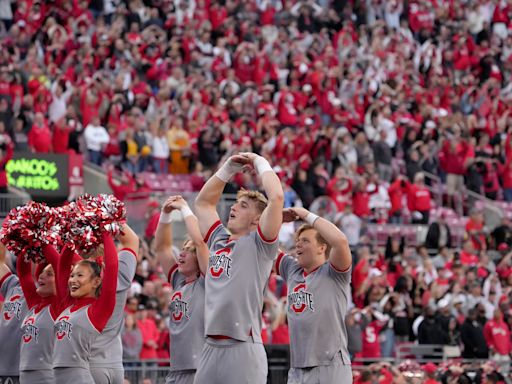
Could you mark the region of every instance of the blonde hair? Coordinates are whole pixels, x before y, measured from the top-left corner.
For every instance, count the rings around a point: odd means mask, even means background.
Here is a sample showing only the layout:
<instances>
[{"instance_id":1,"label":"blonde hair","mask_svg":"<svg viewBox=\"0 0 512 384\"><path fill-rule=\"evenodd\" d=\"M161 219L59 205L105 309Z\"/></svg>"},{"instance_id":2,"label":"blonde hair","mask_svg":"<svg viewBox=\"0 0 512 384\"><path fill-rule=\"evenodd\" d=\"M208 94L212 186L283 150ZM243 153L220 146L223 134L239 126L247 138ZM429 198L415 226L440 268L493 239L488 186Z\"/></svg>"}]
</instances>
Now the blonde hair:
<instances>
[{"instance_id":1,"label":"blonde hair","mask_svg":"<svg viewBox=\"0 0 512 384\"><path fill-rule=\"evenodd\" d=\"M256 203L256 207L259 213L261 214L267 206L268 202L267 198L261 193L257 191L256 191L241 189L237 194L237 201L241 199L243 197L245 197L252 201Z\"/></svg>"},{"instance_id":2,"label":"blonde hair","mask_svg":"<svg viewBox=\"0 0 512 384\"><path fill-rule=\"evenodd\" d=\"M297 230L295 236L296 241L302 233L308 230L314 230L315 232L315 238L318 243L326 246L326 250L325 253L326 257L328 257L330 253L331 247L327 242L319 233L314 227L308 224L302 224Z\"/></svg>"}]
</instances>

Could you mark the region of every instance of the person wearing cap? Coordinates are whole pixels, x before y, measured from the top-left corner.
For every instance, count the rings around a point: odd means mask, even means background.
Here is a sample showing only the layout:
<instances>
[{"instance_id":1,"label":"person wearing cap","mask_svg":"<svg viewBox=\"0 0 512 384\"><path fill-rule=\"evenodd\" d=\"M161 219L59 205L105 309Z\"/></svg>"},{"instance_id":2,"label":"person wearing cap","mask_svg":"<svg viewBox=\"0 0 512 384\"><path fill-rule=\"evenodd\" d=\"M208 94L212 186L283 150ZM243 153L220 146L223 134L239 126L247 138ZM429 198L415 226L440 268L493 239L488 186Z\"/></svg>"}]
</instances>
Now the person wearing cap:
<instances>
[{"instance_id":1,"label":"person wearing cap","mask_svg":"<svg viewBox=\"0 0 512 384\"><path fill-rule=\"evenodd\" d=\"M423 384L439 384L439 383L436 379L437 366L433 363L432 362L428 362L422 366L422 368L425 374L425 378L424 379Z\"/></svg>"}]
</instances>

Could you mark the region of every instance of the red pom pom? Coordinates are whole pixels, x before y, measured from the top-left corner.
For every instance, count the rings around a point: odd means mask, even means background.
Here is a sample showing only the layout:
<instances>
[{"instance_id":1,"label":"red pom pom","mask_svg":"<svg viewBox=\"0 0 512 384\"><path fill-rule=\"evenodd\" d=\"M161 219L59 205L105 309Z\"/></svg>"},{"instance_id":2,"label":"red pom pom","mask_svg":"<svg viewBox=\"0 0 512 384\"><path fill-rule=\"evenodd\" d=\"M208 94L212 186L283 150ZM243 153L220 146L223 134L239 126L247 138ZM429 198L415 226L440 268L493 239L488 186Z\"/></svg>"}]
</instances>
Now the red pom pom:
<instances>
[{"instance_id":1,"label":"red pom pom","mask_svg":"<svg viewBox=\"0 0 512 384\"><path fill-rule=\"evenodd\" d=\"M118 235L122 232L122 226L126 221L126 211L123 203L113 196L109 195L101 194L95 197L86 194L79 197L72 208L74 214L70 217L69 226L69 230L63 236L67 246L82 254L87 253L102 244L102 237L103 233L108 233L114 237Z\"/></svg>"},{"instance_id":2,"label":"red pom pom","mask_svg":"<svg viewBox=\"0 0 512 384\"><path fill-rule=\"evenodd\" d=\"M24 257L28 261L33 261L37 263L45 262L41 247L48 244L56 246L60 246L62 239L62 231L66 221L66 217L56 210L49 207L43 203L37 203L32 201L24 206L20 206L11 210L3 223L0 232L0 240L6 247L11 252L20 257Z\"/></svg>"}]
</instances>

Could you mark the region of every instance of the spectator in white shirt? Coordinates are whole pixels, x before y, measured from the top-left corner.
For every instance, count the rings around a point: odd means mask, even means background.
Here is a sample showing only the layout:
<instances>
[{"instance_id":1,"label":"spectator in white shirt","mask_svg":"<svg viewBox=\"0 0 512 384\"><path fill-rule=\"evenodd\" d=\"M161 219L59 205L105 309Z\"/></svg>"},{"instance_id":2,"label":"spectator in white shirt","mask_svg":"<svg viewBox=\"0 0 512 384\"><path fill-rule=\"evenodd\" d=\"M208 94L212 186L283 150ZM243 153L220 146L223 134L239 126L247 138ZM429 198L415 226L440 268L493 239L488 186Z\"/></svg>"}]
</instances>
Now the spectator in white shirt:
<instances>
[{"instance_id":1,"label":"spectator in white shirt","mask_svg":"<svg viewBox=\"0 0 512 384\"><path fill-rule=\"evenodd\" d=\"M84 137L86 145L89 155L89 161L96 165L101 166L103 159L102 149L109 142L110 138L107 131L105 127L101 126L100 121L98 117L94 117L91 122L91 123L86 126L84 133Z\"/></svg>"},{"instance_id":2,"label":"spectator in white shirt","mask_svg":"<svg viewBox=\"0 0 512 384\"><path fill-rule=\"evenodd\" d=\"M153 167L154 172L158 174L167 174L168 170L169 150L169 145L168 145L166 129L163 127L159 127L156 136L154 136L152 141Z\"/></svg>"}]
</instances>

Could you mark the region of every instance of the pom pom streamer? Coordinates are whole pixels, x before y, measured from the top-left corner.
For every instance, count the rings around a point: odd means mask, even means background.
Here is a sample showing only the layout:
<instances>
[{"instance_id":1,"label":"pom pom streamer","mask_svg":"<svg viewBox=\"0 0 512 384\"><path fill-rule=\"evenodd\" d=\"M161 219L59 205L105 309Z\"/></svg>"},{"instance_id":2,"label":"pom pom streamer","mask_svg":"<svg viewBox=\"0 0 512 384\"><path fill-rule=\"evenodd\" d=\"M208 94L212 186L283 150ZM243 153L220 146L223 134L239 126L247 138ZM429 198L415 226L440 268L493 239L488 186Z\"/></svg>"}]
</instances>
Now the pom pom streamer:
<instances>
[{"instance_id":1,"label":"pom pom streamer","mask_svg":"<svg viewBox=\"0 0 512 384\"><path fill-rule=\"evenodd\" d=\"M11 252L19 257L23 257L28 261L33 261L37 263L44 262L44 257L42 251L42 247L48 244L58 246L62 241L62 235L66 225L66 218L59 210L53 209L44 204L31 201L24 206L20 206L11 210L3 223L0 232L0 240L6 247Z\"/></svg>"},{"instance_id":2,"label":"pom pom streamer","mask_svg":"<svg viewBox=\"0 0 512 384\"><path fill-rule=\"evenodd\" d=\"M85 254L102 244L102 237L103 233L108 233L114 237L118 236L122 231L122 227L126 220L126 211L123 203L112 195L101 194L95 197L86 194L79 197L76 202L74 208L74 217L72 217L69 231L62 236L67 245L81 254Z\"/></svg>"},{"instance_id":3,"label":"pom pom streamer","mask_svg":"<svg viewBox=\"0 0 512 384\"><path fill-rule=\"evenodd\" d=\"M51 208L43 203L30 202L24 206L17 207L11 210L2 225L0 232L0 240L8 250L18 256L37 263L45 262L42 250L43 245L52 245L59 249L65 246L82 254L86 254L102 244L102 233L107 233L115 237L122 232L122 227L126 220L126 211L123 203L111 195L102 194L95 197L87 194L79 197L76 201L57 208Z\"/></svg>"}]
</instances>

